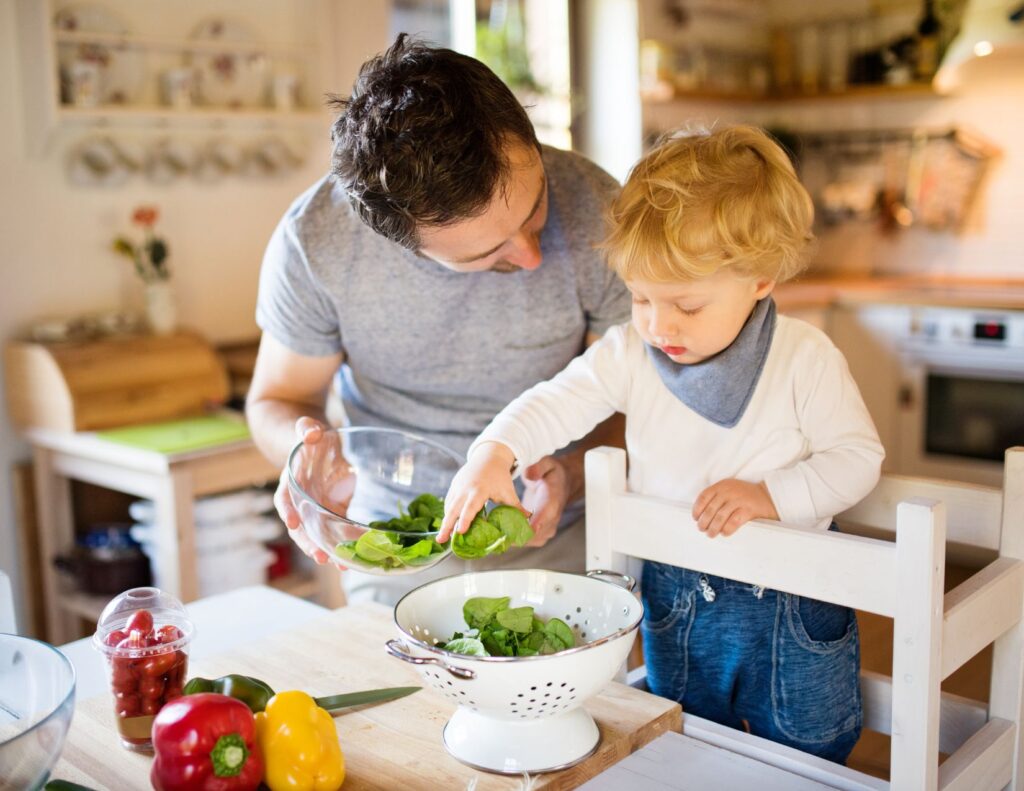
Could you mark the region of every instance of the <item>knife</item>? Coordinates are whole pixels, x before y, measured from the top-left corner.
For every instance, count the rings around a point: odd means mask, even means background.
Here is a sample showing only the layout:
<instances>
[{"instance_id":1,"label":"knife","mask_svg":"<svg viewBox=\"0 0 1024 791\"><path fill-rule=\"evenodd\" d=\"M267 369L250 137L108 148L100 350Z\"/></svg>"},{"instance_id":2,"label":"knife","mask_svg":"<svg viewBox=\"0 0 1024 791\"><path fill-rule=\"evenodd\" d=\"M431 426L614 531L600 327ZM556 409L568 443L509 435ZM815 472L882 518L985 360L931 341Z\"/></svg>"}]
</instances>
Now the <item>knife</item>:
<instances>
[{"instance_id":1,"label":"knife","mask_svg":"<svg viewBox=\"0 0 1024 791\"><path fill-rule=\"evenodd\" d=\"M316 698L314 700L319 707L331 712L346 708L394 700L411 694L423 688L418 686L385 688L361 691L357 692Z\"/></svg>"}]
</instances>

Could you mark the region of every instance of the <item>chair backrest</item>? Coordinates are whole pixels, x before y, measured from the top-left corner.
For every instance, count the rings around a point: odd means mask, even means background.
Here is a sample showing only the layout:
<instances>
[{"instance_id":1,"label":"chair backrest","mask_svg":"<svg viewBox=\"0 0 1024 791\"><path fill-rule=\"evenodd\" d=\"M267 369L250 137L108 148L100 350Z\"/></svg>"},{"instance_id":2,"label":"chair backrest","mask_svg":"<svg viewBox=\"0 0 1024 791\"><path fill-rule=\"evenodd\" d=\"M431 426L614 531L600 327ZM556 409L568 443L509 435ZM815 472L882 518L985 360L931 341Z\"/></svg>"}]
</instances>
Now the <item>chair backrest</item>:
<instances>
[{"instance_id":1,"label":"chair backrest","mask_svg":"<svg viewBox=\"0 0 1024 791\"><path fill-rule=\"evenodd\" d=\"M13 596L13 590L9 576L4 572L0 570L0 633L17 633L16 622L16 614Z\"/></svg>"},{"instance_id":2,"label":"chair backrest","mask_svg":"<svg viewBox=\"0 0 1024 791\"><path fill-rule=\"evenodd\" d=\"M983 767L998 767L999 788L1022 775L1020 738L1024 673L1024 447L1009 450L1006 459L1006 484L1003 491L925 479L886 477L871 495L844 516L881 537L820 532L760 521L750 523L729 539L708 540L695 526L689 505L633 494L626 490L626 457L621 449L599 448L586 454L587 567L625 571L630 558L651 559L880 614L894 619L893 679L873 675L864 686L866 719L871 709L869 726L892 735L891 782L893 788L978 787L975 774ZM941 696L940 681L995 639L992 700L986 719L983 707ZM999 557L950 593L943 595L947 525L956 543L996 553ZM940 716L947 733L942 740L943 751L953 753L939 772ZM984 726L973 736L968 728Z\"/></svg>"}]
</instances>

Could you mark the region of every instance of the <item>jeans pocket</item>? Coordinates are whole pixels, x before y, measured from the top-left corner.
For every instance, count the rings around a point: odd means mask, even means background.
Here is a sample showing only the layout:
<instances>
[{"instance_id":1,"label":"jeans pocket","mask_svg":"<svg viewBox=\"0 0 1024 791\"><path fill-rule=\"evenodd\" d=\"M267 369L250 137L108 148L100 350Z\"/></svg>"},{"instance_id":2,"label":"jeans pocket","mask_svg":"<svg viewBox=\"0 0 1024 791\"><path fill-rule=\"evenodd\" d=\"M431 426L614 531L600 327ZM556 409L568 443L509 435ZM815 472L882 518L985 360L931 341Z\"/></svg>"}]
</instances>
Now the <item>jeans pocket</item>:
<instances>
[{"instance_id":1,"label":"jeans pocket","mask_svg":"<svg viewBox=\"0 0 1024 791\"><path fill-rule=\"evenodd\" d=\"M792 741L809 745L831 742L847 734L859 733L862 722L862 704L859 680L859 639L855 614L850 608L784 594L779 600L774 637L772 679L772 711L776 727Z\"/></svg>"},{"instance_id":2,"label":"jeans pocket","mask_svg":"<svg viewBox=\"0 0 1024 791\"><path fill-rule=\"evenodd\" d=\"M652 693L675 700L681 701L685 693L688 676L688 639L694 616L695 592L675 589L644 596L645 616L641 626L648 687Z\"/></svg>"}]
</instances>

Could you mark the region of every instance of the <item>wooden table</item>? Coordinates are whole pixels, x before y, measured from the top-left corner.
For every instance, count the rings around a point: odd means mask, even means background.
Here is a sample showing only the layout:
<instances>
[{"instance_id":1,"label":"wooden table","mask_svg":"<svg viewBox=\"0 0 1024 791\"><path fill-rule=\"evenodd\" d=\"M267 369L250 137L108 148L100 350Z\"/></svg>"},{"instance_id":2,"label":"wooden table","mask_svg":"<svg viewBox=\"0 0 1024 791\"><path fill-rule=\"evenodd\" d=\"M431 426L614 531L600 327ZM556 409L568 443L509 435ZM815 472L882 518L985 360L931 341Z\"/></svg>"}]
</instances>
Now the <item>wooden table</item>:
<instances>
[{"instance_id":1,"label":"wooden table","mask_svg":"<svg viewBox=\"0 0 1024 791\"><path fill-rule=\"evenodd\" d=\"M194 662L189 674L212 677L234 672L258 676L279 690L299 688L316 695L390 686L421 685L420 677L411 666L386 655L383 644L396 634L390 609L378 604L360 604L338 609L297 629L279 633L234 652ZM522 789L522 779L475 771L453 759L442 746L442 728L456 708L445 698L426 688L406 698L338 715L335 720L346 763L345 791L412 789L465 789L475 778L477 791ZM602 740L595 754L569 770L539 776L535 789L570 789L578 786L665 732L680 729L681 711L678 704L614 682L583 705L599 725ZM62 756L51 776L113 791L148 789L151 758L121 748L115 727L111 699L104 695L78 703Z\"/></svg>"},{"instance_id":2,"label":"wooden table","mask_svg":"<svg viewBox=\"0 0 1024 791\"><path fill-rule=\"evenodd\" d=\"M72 518L70 479L79 480L154 501L160 553L153 561L158 567L163 589L186 602L199 598L195 559L193 505L197 497L275 481L281 471L269 463L249 439L194 451L167 454L106 441L89 432L73 432L33 429L26 432L33 449L35 494L41 554L48 643L61 644L81 636L75 620L78 616L95 618L110 597L92 597L66 592L51 559L74 544L75 533ZM328 567L318 567L314 591L323 605L333 608L344 602L336 571Z\"/></svg>"}]
</instances>

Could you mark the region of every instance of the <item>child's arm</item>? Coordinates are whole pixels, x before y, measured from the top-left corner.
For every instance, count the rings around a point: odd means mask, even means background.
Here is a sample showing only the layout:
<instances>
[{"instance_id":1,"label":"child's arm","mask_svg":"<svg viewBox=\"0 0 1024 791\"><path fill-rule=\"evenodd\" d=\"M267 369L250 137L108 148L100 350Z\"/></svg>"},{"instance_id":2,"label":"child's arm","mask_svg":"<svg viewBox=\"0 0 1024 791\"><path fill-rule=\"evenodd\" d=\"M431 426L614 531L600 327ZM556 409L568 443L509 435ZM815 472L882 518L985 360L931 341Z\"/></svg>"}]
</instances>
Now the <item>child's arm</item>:
<instances>
[{"instance_id":1,"label":"child's arm","mask_svg":"<svg viewBox=\"0 0 1024 791\"><path fill-rule=\"evenodd\" d=\"M500 442L489 441L473 446L467 463L457 473L446 495L443 522L437 538L438 543L445 543L457 527L459 532L466 532L476 515L489 499L497 503L512 505L525 512L514 489L512 471L516 459L512 450Z\"/></svg>"},{"instance_id":2,"label":"child's arm","mask_svg":"<svg viewBox=\"0 0 1024 791\"><path fill-rule=\"evenodd\" d=\"M819 365L797 384L797 409L802 433L807 439L809 457L787 468L772 471L765 476L764 482L782 522L809 525L831 518L862 500L877 484L885 453L872 420L841 352L831 346L819 359Z\"/></svg>"},{"instance_id":3,"label":"child's arm","mask_svg":"<svg viewBox=\"0 0 1024 791\"><path fill-rule=\"evenodd\" d=\"M770 519L798 525L812 526L854 505L870 492L878 481L884 452L871 419L841 353L831 346L821 355L819 365L796 382L797 410L802 432L807 440L810 456L786 468L769 472L760 483L731 479L722 480L707 488L696 499L692 513L699 529L710 537L731 535L748 522L755 519Z\"/></svg>"},{"instance_id":4,"label":"child's arm","mask_svg":"<svg viewBox=\"0 0 1024 791\"><path fill-rule=\"evenodd\" d=\"M459 532L464 532L487 498L522 508L512 486L510 470L517 462L523 469L589 433L593 428L617 411L624 411L629 379L628 343L640 340L629 337L625 327L614 327L553 378L532 387L503 409L470 447L467 464L457 475L446 497L445 519L439 539L448 537L457 519Z\"/></svg>"}]
</instances>

